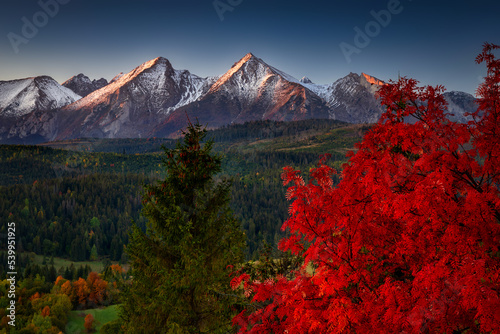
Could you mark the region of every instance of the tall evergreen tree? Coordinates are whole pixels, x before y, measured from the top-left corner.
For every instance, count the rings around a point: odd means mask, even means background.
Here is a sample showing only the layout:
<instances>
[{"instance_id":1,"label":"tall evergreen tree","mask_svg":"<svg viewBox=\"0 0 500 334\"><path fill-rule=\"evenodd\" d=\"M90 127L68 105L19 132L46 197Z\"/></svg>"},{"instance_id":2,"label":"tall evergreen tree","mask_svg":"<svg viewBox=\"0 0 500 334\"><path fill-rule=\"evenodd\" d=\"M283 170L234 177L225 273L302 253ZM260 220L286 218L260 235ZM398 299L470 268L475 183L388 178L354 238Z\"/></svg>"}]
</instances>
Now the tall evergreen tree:
<instances>
[{"instance_id":1,"label":"tall evergreen tree","mask_svg":"<svg viewBox=\"0 0 500 334\"><path fill-rule=\"evenodd\" d=\"M134 223L127 248L131 264L133 279L131 285L126 288L123 294L122 316L128 333L227 333L231 328L232 305L236 302L230 288L231 265L241 263L243 259L244 235L229 208L230 181L217 178L221 168L221 157L212 153L212 141L201 144L207 132L198 124L190 124L185 132L183 141L179 141L175 149L164 148L165 154L163 161L167 173L165 179L154 185L146 186L143 198L143 215L148 218L147 232L143 233Z\"/></svg>"}]
</instances>

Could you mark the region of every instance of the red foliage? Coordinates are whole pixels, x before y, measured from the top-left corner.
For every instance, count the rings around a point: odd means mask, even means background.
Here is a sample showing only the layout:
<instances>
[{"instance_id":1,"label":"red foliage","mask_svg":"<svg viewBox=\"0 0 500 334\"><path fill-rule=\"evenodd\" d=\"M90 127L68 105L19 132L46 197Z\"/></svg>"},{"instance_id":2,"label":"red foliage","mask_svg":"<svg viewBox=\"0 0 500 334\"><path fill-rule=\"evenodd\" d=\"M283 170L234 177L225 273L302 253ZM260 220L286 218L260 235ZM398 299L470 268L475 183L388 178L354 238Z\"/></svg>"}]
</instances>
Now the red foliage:
<instances>
[{"instance_id":1,"label":"red foliage","mask_svg":"<svg viewBox=\"0 0 500 334\"><path fill-rule=\"evenodd\" d=\"M29 299L29 300L33 301L40 298L40 294L41 293L37 292L36 293L32 295Z\"/></svg>"},{"instance_id":2,"label":"red foliage","mask_svg":"<svg viewBox=\"0 0 500 334\"><path fill-rule=\"evenodd\" d=\"M73 283L73 290L75 291L78 303L82 306L85 306L88 297L90 292L90 290L85 279L81 278L78 279L78 280Z\"/></svg>"},{"instance_id":3,"label":"red foliage","mask_svg":"<svg viewBox=\"0 0 500 334\"><path fill-rule=\"evenodd\" d=\"M110 267L113 274L116 275L121 275L124 271L124 269L118 264L112 264Z\"/></svg>"},{"instance_id":4,"label":"red foliage","mask_svg":"<svg viewBox=\"0 0 500 334\"><path fill-rule=\"evenodd\" d=\"M243 282L246 294L252 298L253 308L242 312L233 320L242 333L405 333L500 332L500 63L491 52L499 46L486 44L476 62L485 62L488 70L486 80L478 89L478 108L469 124L458 124L448 120L446 103L442 96L443 87L418 87L416 80L403 78L381 88L380 97L387 109L380 121L366 136L343 170L340 185L333 186L332 175L335 171L322 160L311 173L311 181L306 183L297 171L286 167L283 174L285 185L290 185L287 195L291 201L290 216L282 228L290 230L291 236L281 242L281 248L304 257L304 266L291 281L281 277L261 281L251 281L246 273L234 279L232 287L237 288Z\"/></svg>"},{"instance_id":5,"label":"red foliage","mask_svg":"<svg viewBox=\"0 0 500 334\"><path fill-rule=\"evenodd\" d=\"M100 278L98 274L94 272L90 272L87 279L87 285L89 292L87 299L88 305L97 305L102 303L106 296L107 290L108 282Z\"/></svg>"},{"instance_id":6,"label":"red foliage","mask_svg":"<svg viewBox=\"0 0 500 334\"><path fill-rule=\"evenodd\" d=\"M64 279L60 274L56 279L55 283L54 284L54 285L58 285L65 280Z\"/></svg>"},{"instance_id":7,"label":"red foliage","mask_svg":"<svg viewBox=\"0 0 500 334\"><path fill-rule=\"evenodd\" d=\"M44 317L46 317L50 315L50 308L48 305L46 306L42 309L41 314Z\"/></svg>"},{"instance_id":8,"label":"red foliage","mask_svg":"<svg viewBox=\"0 0 500 334\"><path fill-rule=\"evenodd\" d=\"M90 314L87 314L84 320L84 326L87 332L92 332L94 328L94 319L93 315L89 313Z\"/></svg>"}]
</instances>

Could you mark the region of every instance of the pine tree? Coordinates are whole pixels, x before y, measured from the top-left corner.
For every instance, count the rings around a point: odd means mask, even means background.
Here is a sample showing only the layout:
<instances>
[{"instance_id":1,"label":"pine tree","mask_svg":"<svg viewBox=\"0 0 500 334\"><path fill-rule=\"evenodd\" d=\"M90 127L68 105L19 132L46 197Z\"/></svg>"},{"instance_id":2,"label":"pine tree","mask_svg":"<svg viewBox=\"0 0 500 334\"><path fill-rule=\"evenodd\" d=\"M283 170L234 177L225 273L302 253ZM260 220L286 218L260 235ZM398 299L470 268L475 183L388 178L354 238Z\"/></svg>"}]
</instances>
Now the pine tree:
<instances>
[{"instance_id":1,"label":"pine tree","mask_svg":"<svg viewBox=\"0 0 500 334\"><path fill-rule=\"evenodd\" d=\"M94 261L98 259L98 254L96 245L94 244L92 248L91 249L90 256L90 260Z\"/></svg>"},{"instance_id":2,"label":"pine tree","mask_svg":"<svg viewBox=\"0 0 500 334\"><path fill-rule=\"evenodd\" d=\"M184 139L178 143L175 149L164 148L165 154L163 161L167 174L166 178L154 185L146 186L143 198L143 215L149 219L146 234L133 224L127 249L133 273L132 284L126 288L123 294L124 301L122 315L128 333L208 333L227 332L231 327L232 306L236 301L230 289L230 275L232 265L240 263L243 259L244 235L229 208L230 181L217 178L221 168L221 157L212 153L212 141L201 144L207 132L198 124L190 124L184 133Z\"/></svg>"}]
</instances>

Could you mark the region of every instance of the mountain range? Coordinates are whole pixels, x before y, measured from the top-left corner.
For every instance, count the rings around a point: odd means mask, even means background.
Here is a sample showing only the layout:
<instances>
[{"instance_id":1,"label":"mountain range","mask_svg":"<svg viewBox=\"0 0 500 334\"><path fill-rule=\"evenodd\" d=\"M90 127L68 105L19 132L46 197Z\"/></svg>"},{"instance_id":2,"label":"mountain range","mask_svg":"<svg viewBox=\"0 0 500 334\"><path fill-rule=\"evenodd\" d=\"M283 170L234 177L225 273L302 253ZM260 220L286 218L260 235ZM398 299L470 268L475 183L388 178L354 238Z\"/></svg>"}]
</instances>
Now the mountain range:
<instances>
[{"instance_id":1,"label":"mountain range","mask_svg":"<svg viewBox=\"0 0 500 334\"><path fill-rule=\"evenodd\" d=\"M376 123L383 111L375 94L384 82L367 74L351 73L330 84L320 85L305 77L299 80L269 65L261 59L249 53L237 62L223 76L202 78L185 70L176 70L168 60L161 57L148 61L126 74L120 73L108 83L106 79L91 80L82 73L69 79L61 85L49 76L45 76L0 82L0 143L23 143L28 144L85 137L104 138L114 138L177 137L188 121L197 119L209 128L216 128L227 124L258 120L290 121L308 119L332 119L353 123ZM474 110L474 96L461 92L448 92L445 97L457 120L466 121L465 113Z\"/></svg>"}]
</instances>

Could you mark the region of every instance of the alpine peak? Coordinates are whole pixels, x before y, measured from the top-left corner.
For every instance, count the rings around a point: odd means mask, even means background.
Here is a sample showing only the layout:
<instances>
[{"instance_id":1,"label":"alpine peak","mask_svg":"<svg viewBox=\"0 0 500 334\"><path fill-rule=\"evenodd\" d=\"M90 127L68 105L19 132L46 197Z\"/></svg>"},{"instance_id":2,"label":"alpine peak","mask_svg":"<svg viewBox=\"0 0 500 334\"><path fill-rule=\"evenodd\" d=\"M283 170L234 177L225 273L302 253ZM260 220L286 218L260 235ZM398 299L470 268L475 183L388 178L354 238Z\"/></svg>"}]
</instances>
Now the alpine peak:
<instances>
[{"instance_id":1,"label":"alpine peak","mask_svg":"<svg viewBox=\"0 0 500 334\"><path fill-rule=\"evenodd\" d=\"M361 76L369 83L373 85L381 86L385 85L385 82L379 79L369 75L365 73L362 73Z\"/></svg>"},{"instance_id":2,"label":"alpine peak","mask_svg":"<svg viewBox=\"0 0 500 334\"><path fill-rule=\"evenodd\" d=\"M314 83L307 77L305 75L301 80L300 78L300 82L306 84L310 84Z\"/></svg>"},{"instance_id":3,"label":"alpine peak","mask_svg":"<svg viewBox=\"0 0 500 334\"><path fill-rule=\"evenodd\" d=\"M61 85L68 88L77 94L83 97L87 96L90 93L107 85L108 83L106 79L102 78L98 80L95 79L91 81L87 76L82 73L74 76L69 79Z\"/></svg>"},{"instance_id":4,"label":"alpine peak","mask_svg":"<svg viewBox=\"0 0 500 334\"><path fill-rule=\"evenodd\" d=\"M44 75L42 76L32 77L28 78L8 81L0 81L0 116L15 117L19 117L28 114L34 110L45 111L60 108L76 101L82 97L67 88L62 86L49 76Z\"/></svg>"},{"instance_id":5,"label":"alpine peak","mask_svg":"<svg viewBox=\"0 0 500 334\"><path fill-rule=\"evenodd\" d=\"M249 59L253 57L256 58L254 54L253 56L253 53L250 52L246 54L243 58Z\"/></svg>"},{"instance_id":6,"label":"alpine peak","mask_svg":"<svg viewBox=\"0 0 500 334\"><path fill-rule=\"evenodd\" d=\"M154 67L156 65L165 65L168 67L172 67L172 66L168 59L165 58L160 56L144 63L136 69L146 70L144 69L146 69Z\"/></svg>"},{"instance_id":7,"label":"alpine peak","mask_svg":"<svg viewBox=\"0 0 500 334\"><path fill-rule=\"evenodd\" d=\"M372 123L377 122L383 110L375 94L385 82L365 73L351 73L329 84L314 84L306 75L299 80L271 65L249 52L236 62L225 74L215 77L202 78L185 70L176 70L166 58L158 57L145 62L127 73L121 73L107 83L105 79L92 80L83 74L76 75L60 85L51 78L46 76L6 81L0 81L0 143L7 138L24 142L29 137L35 141L73 138L78 137L128 138L150 136L176 136L186 123L186 114L212 127L217 127L225 124L267 119L290 121L311 118L326 118L355 123ZM474 96L457 93L451 93L446 96L450 109L461 120L468 121L462 115L474 107Z\"/></svg>"}]
</instances>

